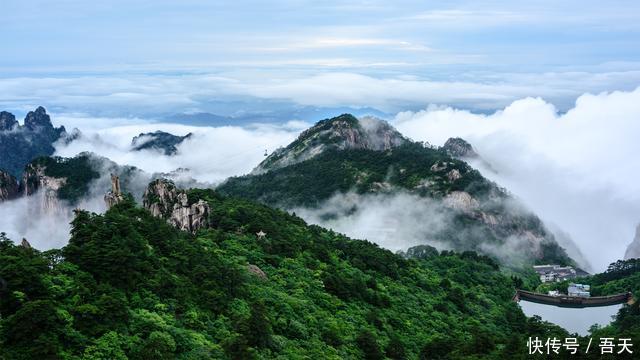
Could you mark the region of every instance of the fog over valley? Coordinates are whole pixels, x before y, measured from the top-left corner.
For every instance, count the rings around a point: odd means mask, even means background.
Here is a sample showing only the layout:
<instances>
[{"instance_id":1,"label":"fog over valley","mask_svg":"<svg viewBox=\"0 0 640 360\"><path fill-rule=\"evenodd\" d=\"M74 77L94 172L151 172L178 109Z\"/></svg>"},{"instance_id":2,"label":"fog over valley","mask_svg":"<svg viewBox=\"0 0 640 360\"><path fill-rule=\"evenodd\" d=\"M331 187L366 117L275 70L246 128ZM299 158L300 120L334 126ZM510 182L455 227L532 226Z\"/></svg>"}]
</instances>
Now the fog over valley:
<instances>
[{"instance_id":1,"label":"fog over valley","mask_svg":"<svg viewBox=\"0 0 640 360\"><path fill-rule=\"evenodd\" d=\"M637 163L635 135L640 130L634 116L639 110L640 91L586 94L578 98L574 107L561 114L551 103L538 98L527 98L515 101L503 109L486 115L450 107L432 107L416 112L401 112L387 118L406 137L440 146L450 137L460 137L472 144L480 158L465 159L484 175L511 193L542 220L558 239L570 239L562 244L586 270L602 270L611 262L622 257L634 234L636 224L640 221L639 184L634 180L640 173ZM81 130L72 141L59 141L54 144L56 156L72 157L87 151L121 164L134 166L149 175L176 172L172 174L214 188L230 177L249 173L269 154L293 141L301 131L314 123L307 119L283 118L280 122L252 123L242 126L196 126L142 118L105 118L66 113L52 113L53 124ZM288 208L308 221L329 227L353 237L368 239L394 251L426 242L443 250L448 246L434 240L424 241L440 227L448 225L439 205L407 194L398 193L378 196L338 194L315 209ZM2 229L15 239L28 238L36 247L45 249L64 245L72 208L61 202L62 209L46 215L30 216L28 203L38 200L34 198L21 198L0 204ZM176 145L177 153L169 156L154 148L136 151L132 147L133 137L159 130L179 136L193 134ZM104 211L102 196L110 188L103 172L102 180L93 182L91 193L78 206L94 211ZM325 214L338 212L343 215L332 219ZM140 198L144 188L142 184L135 196ZM349 206L356 205L358 210L349 212ZM485 249L497 256L496 249ZM509 256L518 257L515 249Z\"/></svg>"}]
</instances>

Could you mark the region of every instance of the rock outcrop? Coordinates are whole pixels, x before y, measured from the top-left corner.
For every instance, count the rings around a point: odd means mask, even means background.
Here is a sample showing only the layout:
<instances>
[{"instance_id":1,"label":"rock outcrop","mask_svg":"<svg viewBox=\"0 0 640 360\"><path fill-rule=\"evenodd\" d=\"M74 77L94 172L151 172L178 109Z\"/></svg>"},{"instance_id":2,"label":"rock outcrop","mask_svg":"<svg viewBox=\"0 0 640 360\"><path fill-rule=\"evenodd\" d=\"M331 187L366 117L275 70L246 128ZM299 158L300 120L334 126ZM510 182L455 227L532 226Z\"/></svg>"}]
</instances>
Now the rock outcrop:
<instances>
[{"instance_id":1,"label":"rock outcrop","mask_svg":"<svg viewBox=\"0 0 640 360\"><path fill-rule=\"evenodd\" d=\"M330 149L342 150L349 149L363 149L380 151L387 150L409 142L406 138L385 121L370 117L358 119L349 114L344 114L335 118L323 120L301 133L298 139L285 148L277 149L255 168L252 173L257 174L280 168L310 159Z\"/></svg>"},{"instance_id":2,"label":"rock outcrop","mask_svg":"<svg viewBox=\"0 0 640 360\"><path fill-rule=\"evenodd\" d=\"M30 243L28 242L26 238L23 238L21 242L20 246L27 249L31 249L32 247Z\"/></svg>"},{"instance_id":3,"label":"rock outcrop","mask_svg":"<svg viewBox=\"0 0 640 360\"><path fill-rule=\"evenodd\" d=\"M45 167L35 163L31 163L26 168L22 177L21 188L23 196L30 196L38 193L41 198L41 208L46 212L51 212L59 210L61 206L58 196L58 190L66 184L67 179L48 176L45 173Z\"/></svg>"},{"instance_id":4,"label":"rock outcrop","mask_svg":"<svg viewBox=\"0 0 640 360\"><path fill-rule=\"evenodd\" d=\"M468 142L461 138L449 138L442 147L450 156L457 158L477 158L478 155L471 145Z\"/></svg>"},{"instance_id":5,"label":"rock outcrop","mask_svg":"<svg viewBox=\"0 0 640 360\"><path fill-rule=\"evenodd\" d=\"M469 193L461 191L453 191L446 196L443 200L443 204L447 207L467 213L471 213L479 208L479 204L477 200L472 197Z\"/></svg>"},{"instance_id":6,"label":"rock outcrop","mask_svg":"<svg viewBox=\"0 0 640 360\"><path fill-rule=\"evenodd\" d=\"M19 194L19 185L17 179L11 175L5 172L0 171L0 202L16 198Z\"/></svg>"},{"instance_id":7,"label":"rock outcrop","mask_svg":"<svg viewBox=\"0 0 640 360\"><path fill-rule=\"evenodd\" d=\"M104 199L108 209L121 202L125 199L121 191L120 183L120 179L118 175L111 174L111 183L112 189L105 194Z\"/></svg>"},{"instance_id":8,"label":"rock outcrop","mask_svg":"<svg viewBox=\"0 0 640 360\"><path fill-rule=\"evenodd\" d=\"M181 230L194 233L200 229L208 226L209 221L210 209L209 204L202 200L191 203L185 190L178 189L172 181L164 179L157 179L150 183L145 192L143 198L143 206L152 213L152 215L166 220L172 225Z\"/></svg>"},{"instance_id":9,"label":"rock outcrop","mask_svg":"<svg viewBox=\"0 0 640 360\"><path fill-rule=\"evenodd\" d=\"M630 259L640 258L640 224L636 227L636 231L634 239L630 245L628 247L625 253L625 260Z\"/></svg>"}]
</instances>

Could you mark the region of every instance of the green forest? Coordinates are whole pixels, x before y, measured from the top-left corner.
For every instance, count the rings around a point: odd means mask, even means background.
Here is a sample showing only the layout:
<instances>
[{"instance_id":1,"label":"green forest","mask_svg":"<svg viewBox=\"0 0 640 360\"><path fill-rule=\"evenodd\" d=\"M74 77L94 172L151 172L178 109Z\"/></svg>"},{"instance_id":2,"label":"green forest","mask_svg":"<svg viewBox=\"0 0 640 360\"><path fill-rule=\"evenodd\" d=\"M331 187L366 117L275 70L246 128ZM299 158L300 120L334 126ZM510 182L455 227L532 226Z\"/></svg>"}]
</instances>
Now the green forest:
<instances>
[{"instance_id":1,"label":"green forest","mask_svg":"<svg viewBox=\"0 0 640 360\"><path fill-rule=\"evenodd\" d=\"M216 188L220 193L249 199L285 209L322 207L323 202L335 195L351 192L362 194L398 193L402 192L439 201L453 192L464 191L471 195L478 203L478 208L472 212L442 210L451 220L451 224L432 240L450 245L452 249L479 251L487 244L502 244L511 236L530 231L545 240L540 243L540 254L520 253L531 262L546 263L574 264L563 249L559 246L551 233L547 231L540 219L526 209L516 212L509 193L487 179L465 162L451 157L445 150L434 148L422 143L408 142L391 150L381 151L360 149L342 150L329 149L308 160L264 173L231 178ZM499 219L495 225L488 225L484 220L487 216ZM459 178L451 178L447 175L452 171L458 172Z\"/></svg>"},{"instance_id":2,"label":"green forest","mask_svg":"<svg viewBox=\"0 0 640 360\"><path fill-rule=\"evenodd\" d=\"M189 202L204 199L211 205L210 227L194 235L179 231L136 205L131 197L101 215L78 210L72 224L71 239L65 248L42 252L15 244L3 235L0 241L0 359L413 359L528 359L526 343L529 337L567 337L565 330L536 318L526 318L512 298L518 278L508 276L492 259L471 252L459 253L421 249L403 257L363 240L355 240L316 226L310 226L296 216L251 201L222 196L211 190L190 190ZM597 331L613 336L626 335L640 341L640 314L637 304L625 307L613 324ZM267 234L263 239L254 235L261 230Z\"/></svg>"}]
</instances>

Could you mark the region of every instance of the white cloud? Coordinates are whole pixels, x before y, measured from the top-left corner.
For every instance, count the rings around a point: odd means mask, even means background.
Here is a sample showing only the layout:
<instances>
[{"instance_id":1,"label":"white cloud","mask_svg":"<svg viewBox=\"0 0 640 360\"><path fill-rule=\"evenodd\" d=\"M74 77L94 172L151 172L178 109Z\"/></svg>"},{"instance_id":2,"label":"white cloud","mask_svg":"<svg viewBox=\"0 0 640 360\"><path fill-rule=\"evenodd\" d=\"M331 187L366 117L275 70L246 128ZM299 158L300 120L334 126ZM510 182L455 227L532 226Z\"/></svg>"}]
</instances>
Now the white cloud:
<instances>
[{"instance_id":1,"label":"white cloud","mask_svg":"<svg viewBox=\"0 0 640 360\"><path fill-rule=\"evenodd\" d=\"M292 141L296 137L300 130L309 125L303 122L294 121L279 125L256 125L244 128L238 127L197 127L163 123L141 123L134 125L124 125L109 127L99 127L107 124L104 119L93 120L88 118L79 118L61 116L58 121L80 125L84 122L93 124L94 128L79 126L83 132L83 137L67 145L58 143L56 155L71 157L81 152L88 151L104 156L120 164L133 165L149 173L170 172L179 168L186 168L190 170L188 174L198 181L212 183L222 181L228 177L247 173L263 159L265 149L269 152ZM141 133L152 132L160 129L178 136L193 132L193 136L178 145L178 153L173 156L166 156L154 150L131 151L131 142L133 137Z\"/></svg>"},{"instance_id":2,"label":"white cloud","mask_svg":"<svg viewBox=\"0 0 640 360\"><path fill-rule=\"evenodd\" d=\"M399 113L394 120L398 129L416 140L424 140L440 146L448 137L459 136L469 140L498 173L485 170L484 174L513 192L546 221L558 226L569 234L591 263L600 271L609 263L623 257L627 245L632 239L636 223L640 220L640 166L637 160L639 149L637 135L640 131L640 88L629 92L602 93L597 95L587 94L579 97L574 107L564 114L558 113L554 106L538 98L529 98L516 101L504 109L489 115L482 115L451 108L431 108L423 111Z\"/></svg>"}]
</instances>

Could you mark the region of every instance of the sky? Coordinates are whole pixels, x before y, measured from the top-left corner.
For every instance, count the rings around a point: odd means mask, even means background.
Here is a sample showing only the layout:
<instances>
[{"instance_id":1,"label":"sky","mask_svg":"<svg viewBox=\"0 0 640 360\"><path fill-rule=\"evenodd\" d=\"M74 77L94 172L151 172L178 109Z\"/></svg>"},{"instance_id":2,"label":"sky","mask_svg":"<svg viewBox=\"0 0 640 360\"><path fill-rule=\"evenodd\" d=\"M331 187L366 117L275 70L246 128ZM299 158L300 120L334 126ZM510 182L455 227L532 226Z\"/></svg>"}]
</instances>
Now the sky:
<instances>
[{"instance_id":1,"label":"sky","mask_svg":"<svg viewBox=\"0 0 640 360\"><path fill-rule=\"evenodd\" d=\"M0 59L0 107L22 113L37 104L62 111L117 116L160 116L167 113L204 112L236 116L245 113L276 112L292 118L291 107L331 108L340 107L371 108L388 113L422 109L431 104L450 105L487 113L526 96L541 96L563 110L571 108L576 98L586 92L633 90L640 80L640 4L636 1L374 1L264 1L134 0L88 1L2 0L0 11L5 15L0 23L0 40L3 50Z\"/></svg>"}]
</instances>

